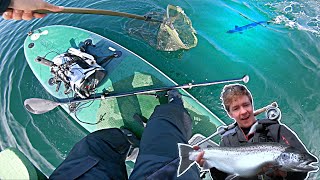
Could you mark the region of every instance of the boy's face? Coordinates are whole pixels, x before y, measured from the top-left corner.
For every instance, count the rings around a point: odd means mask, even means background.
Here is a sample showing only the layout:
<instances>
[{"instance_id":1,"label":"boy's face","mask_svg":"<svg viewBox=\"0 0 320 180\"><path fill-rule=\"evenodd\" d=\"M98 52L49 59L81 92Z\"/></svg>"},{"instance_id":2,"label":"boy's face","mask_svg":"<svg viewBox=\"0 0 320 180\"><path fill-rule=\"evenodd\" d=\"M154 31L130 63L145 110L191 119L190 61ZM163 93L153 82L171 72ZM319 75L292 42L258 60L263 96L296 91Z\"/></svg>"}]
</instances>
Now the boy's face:
<instances>
[{"instance_id":1,"label":"boy's face","mask_svg":"<svg viewBox=\"0 0 320 180\"><path fill-rule=\"evenodd\" d=\"M256 120L253 113L253 107L250 100L248 96L244 95L240 95L242 96L236 96L232 101L229 107L230 107L230 109L228 113L231 118L235 119L239 126L239 127L246 128L250 127L252 124L256 122Z\"/></svg>"}]
</instances>

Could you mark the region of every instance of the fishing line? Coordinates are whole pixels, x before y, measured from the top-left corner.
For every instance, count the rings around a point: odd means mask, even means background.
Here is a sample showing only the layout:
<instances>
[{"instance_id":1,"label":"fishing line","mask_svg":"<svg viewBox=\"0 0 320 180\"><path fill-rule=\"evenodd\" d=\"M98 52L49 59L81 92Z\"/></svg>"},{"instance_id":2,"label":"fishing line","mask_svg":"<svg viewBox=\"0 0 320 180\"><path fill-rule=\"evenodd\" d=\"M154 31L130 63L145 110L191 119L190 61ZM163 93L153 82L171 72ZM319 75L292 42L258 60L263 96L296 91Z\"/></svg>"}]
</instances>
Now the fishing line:
<instances>
[{"instance_id":1,"label":"fishing line","mask_svg":"<svg viewBox=\"0 0 320 180\"><path fill-rule=\"evenodd\" d=\"M104 118L103 118L106 114L105 112L102 116L101 114L100 117L98 121L94 123L91 123L80 120L77 116L77 111L91 106L95 100L96 98L96 92L94 93L94 97L93 101L89 102L87 102L78 106L75 110L74 113L75 117L79 122L90 125L96 125L100 123L100 122L104 120ZM86 104L91 103L88 105ZM88 106L85 106L86 105ZM83 107L84 106L86 107Z\"/></svg>"},{"instance_id":2,"label":"fishing line","mask_svg":"<svg viewBox=\"0 0 320 180\"><path fill-rule=\"evenodd\" d=\"M40 40L41 45L42 45L48 49L48 50L52 50L48 53L46 54L49 54L51 52L56 52L58 56L59 55L62 53L57 53L60 51L57 49L52 47L56 47L53 45L52 44L55 44L47 40L41 39ZM49 46L50 42L51 43L51 49Z\"/></svg>"},{"instance_id":3,"label":"fishing line","mask_svg":"<svg viewBox=\"0 0 320 180\"><path fill-rule=\"evenodd\" d=\"M83 104L78 106L74 111L74 113L73 111L75 117L79 122L90 125L96 125L100 123L100 122L104 120L104 118L103 118L106 114L105 112L102 116L101 114L100 117L98 121L94 123L91 123L80 120L77 115L77 111L85 108L90 107L95 100L95 99L86 107L81 107L83 106L89 103L90 102L87 102ZM69 115L71 115L71 113L73 112L69 111ZM71 104L70 102L69 106Z\"/></svg>"},{"instance_id":4,"label":"fishing line","mask_svg":"<svg viewBox=\"0 0 320 180\"><path fill-rule=\"evenodd\" d=\"M103 115L101 115L98 121L94 123L91 123L80 120L77 115L77 111L90 107L94 102L96 99L96 92L97 94L95 87L93 88L95 89L94 92L93 101L89 102L75 104L75 106L74 110L71 109L72 107L71 99L69 95L70 94L66 94L68 99L69 113L68 113L70 116L73 111L75 117L78 121L82 123L91 125L95 125L99 123L103 120L104 120L103 117L104 117L106 113ZM80 70L82 68L75 68L75 70L76 70L83 74ZM73 91L70 92L72 92L72 96L75 97L76 93L75 95ZM96 76L95 74L94 79ZM48 54L47 52L46 56Z\"/></svg>"},{"instance_id":5,"label":"fishing line","mask_svg":"<svg viewBox=\"0 0 320 180\"><path fill-rule=\"evenodd\" d=\"M93 97L93 101L84 103L82 105L80 102L80 105L76 107L76 109L74 111L75 118L80 122L85 124L92 125L96 125L103 121L104 120L104 116L107 114L105 112L102 116L101 114L100 117L98 121L94 123L86 122L79 119L77 115L77 111L81 110L82 109L90 107L95 101L96 100L96 96L97 92L95 88L93 95L94 95ZM94 77L96 77L95 75ZM88 104L90 105L87 105ZM86 105L88 106L85 106Z\"/></svg>"},{"instance_id":6,"label":"fishing line","mask_svg":"<svg viewBox=\"0 0 320 180\"><path fill-rule=\"evenodd\" d=\"M46 58L47 55L51 53L56 53L57 55L61 55L59 53L53 50L49 52L44 55L43 58Z\"/></svg>"},{"instance_id":7,"label":"fishing line","mask_svg":"<svg viewBox=\"0 0 320 180\"><path fill-rule=\"evenodd\" d=\"M76 111L74 113L75 117L79 122L90 125L96 125L103 121L104 120L103 116L104 117L106 113L103 115L101 115L98 121L94 123L91 123L80 120L77 116Z\"/></svg>"}]
</instances>

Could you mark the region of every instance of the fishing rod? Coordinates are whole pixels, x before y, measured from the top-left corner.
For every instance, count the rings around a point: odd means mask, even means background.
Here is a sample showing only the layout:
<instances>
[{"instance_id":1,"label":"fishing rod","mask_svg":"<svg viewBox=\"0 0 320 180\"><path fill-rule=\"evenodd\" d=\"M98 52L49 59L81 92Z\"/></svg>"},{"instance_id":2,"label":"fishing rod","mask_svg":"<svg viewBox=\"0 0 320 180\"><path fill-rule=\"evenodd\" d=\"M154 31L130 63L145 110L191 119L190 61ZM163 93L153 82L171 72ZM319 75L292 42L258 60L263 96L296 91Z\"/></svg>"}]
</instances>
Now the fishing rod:
<instances>
[{"instance_id":1,"label":"fishing rod","mask_svg":"<svg viewBox=\"0 0 320 180\"><path fill-rule=\"evenodd\" d=\"M183 85L178 85L151 89L134 91L130 92L118 93L105 94L101 94L100 97L96 97L96 94L94 97L90 97L85 99L74 99L70 101L66 102L60 102L43 99L37 98L33 98L27 99L24 101L24 105L26 109L30 112L34 114L42 114L47 112L50 111L58 106L71 103L75 103L86 102L96 100L102 100L112 98L124 97L129 96L136 95L153 93L162 91L166 91L174 89L189 89L193 87L207 86L211 85L220 84L226 83L241 82L247 83L249 81L249 77L250 76L246 75L241 78L224 80L218 81L209 82L194 84L191 83Z\"/></svg>"},{"instance_id":2,"label":"fishing rod","mask_svg":"<svg viewBox=\"0 0 320 180\"><path fill-rule=\"evenodd\" d=\"M235 127L237 125L234 123L232 124L231 124L227 126L220 126L218 127L216 132L204 139L197 143L195 146L198 146L203 143L210 139L219 134L222 134L231 129ZM254 116L256 116L262 113L267 111L270 108L278 107L278 104L275 102L272 103L266 106L255 111L253 112Z\"/></svg>"}]
</instances>

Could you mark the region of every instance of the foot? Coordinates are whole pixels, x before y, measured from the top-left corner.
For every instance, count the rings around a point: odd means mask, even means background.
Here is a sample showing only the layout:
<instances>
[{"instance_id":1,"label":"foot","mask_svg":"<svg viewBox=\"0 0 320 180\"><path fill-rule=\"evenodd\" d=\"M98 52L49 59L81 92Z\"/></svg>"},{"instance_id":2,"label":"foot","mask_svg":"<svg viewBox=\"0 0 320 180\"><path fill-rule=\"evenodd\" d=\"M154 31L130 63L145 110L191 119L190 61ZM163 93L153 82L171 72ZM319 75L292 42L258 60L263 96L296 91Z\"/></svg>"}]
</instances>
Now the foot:
<instances>
[{"instance_id":1,"label":"foot","mask_svg":"<svg viewBox=\"0 0 320 180\"><path fill-rule=\"evenodd\" d=\"M175 89L167 91L168 99L168 103L172 103L179 104L183 105L182 96L180 92L178 90Z\"/></svg>"}]
</instances>

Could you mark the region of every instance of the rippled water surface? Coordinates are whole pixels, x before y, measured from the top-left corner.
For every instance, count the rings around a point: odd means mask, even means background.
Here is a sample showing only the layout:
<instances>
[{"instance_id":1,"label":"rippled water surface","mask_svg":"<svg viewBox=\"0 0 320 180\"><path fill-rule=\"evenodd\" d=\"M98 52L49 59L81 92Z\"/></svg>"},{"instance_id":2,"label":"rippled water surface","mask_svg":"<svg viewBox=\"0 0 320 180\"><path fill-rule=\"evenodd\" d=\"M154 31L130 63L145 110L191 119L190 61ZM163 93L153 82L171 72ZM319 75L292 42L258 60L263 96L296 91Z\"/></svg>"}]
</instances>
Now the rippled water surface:
<instances>
[{"instance_id":1,"label":"rippled water surface","mask_svg":"<svg viewBox=\"0 0 320 180\"><path fill-rule=\"evenodd\" d=\"M50 95L43 88L33 74L26 62L23 51L23 43L28 31L44 26L56 24L74 26L82 28L99 34L119 43L142 57L157 67L178 83L201 82L241 77L245 74L249 75L251 79L248 85L255 99L255 107L259 108L277 100L282 112L282 121L296 132L309 150L319 158L320 141L316 138L320 136L320 80L320 4L318 0L310 0L306 1L298 0L285 1L275 0L239 0L217 1L205 0L201 1L191 0L171 1L167 0L147 1L128 0L116 1L103 0L98 2L92 0L76 1L59 0L50 2L65 6L100 8L144 15L150 13L158 16L165 12L166 4L172 4L182 7L191 20L199 41L196 47L187 51L163 52L156 50L154 46L155 35L159 26L125 18L91 15L52 14L43 19L28 21L6 21L0 18L0 75L1 79L0 92L0 148L17 147L46 175L50 175L54 169L66 156L74 144L88 133L69 118L61 108L42 115L32 115L23 108L23 101L28 98L37 97L51 99ZM223 85L195 88L188 91L226 123L233 122L224 112L220 104L219 97ZM239 33L228 33L226 31L258 21L269 21L269 24L258 25ZM312 173L309 179L320 179L319 173Z\"/></svg>"}]
</instances>

